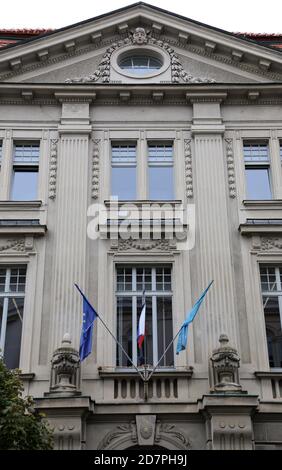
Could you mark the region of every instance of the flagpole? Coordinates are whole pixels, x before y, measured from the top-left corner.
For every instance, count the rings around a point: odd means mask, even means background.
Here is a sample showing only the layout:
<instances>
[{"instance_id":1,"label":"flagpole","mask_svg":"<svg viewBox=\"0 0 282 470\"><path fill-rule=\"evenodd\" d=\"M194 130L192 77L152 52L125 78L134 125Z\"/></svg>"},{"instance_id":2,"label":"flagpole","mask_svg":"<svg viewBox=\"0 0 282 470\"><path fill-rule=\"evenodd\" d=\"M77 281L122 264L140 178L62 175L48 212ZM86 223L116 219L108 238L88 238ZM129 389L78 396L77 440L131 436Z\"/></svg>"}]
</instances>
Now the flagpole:
<instances>
[{"instance_id":1,"label":"flagpole","mask_svg":"<svg viewBox=\"0 0 282 470\"><path fill-rule=\"evenodd\" d=\"M106 324L103 320L100 315L97 314L97 318L99 318L101 322L108 332L112 337L115 341L116 343L121 349L125 355L137 372L140 377L144 380L144 377L132 361L132 360L124 349L120 342L117 339L110 330ZM76 287L83 297L84 299L85 297L83 293L80 289L76 283L75 285Z\"/></svg>"},{"instance_id":2,"label":"flagpole","mask_svg":"<svg viewBox=\"0 0 282 470\"><path fill-rule=\"evenodd\" d=\"M180 333L183 327L183 324L182 324L179 330L167 347L164 352L163 354L149 375L147 380L149 381L151 377L165 355L168 350L174 342L177 337ZM207 286L206 293L214 281L212 280L208 287Z\"/></svg>"},{"instance_id":3,"label":"flagpole","mask_svg":"<svg viewBox=\"0 0 282 470\"><path fill-rule=\"evenodd\" d=\"M161 362L164 357L171 346L174 342L181 331L183 326L181 326L181 327L175 336L169 344L165 350L163 354L149 375L147 380L148 382L155 371L158 366Z\"/></svg>"}]
</instances>

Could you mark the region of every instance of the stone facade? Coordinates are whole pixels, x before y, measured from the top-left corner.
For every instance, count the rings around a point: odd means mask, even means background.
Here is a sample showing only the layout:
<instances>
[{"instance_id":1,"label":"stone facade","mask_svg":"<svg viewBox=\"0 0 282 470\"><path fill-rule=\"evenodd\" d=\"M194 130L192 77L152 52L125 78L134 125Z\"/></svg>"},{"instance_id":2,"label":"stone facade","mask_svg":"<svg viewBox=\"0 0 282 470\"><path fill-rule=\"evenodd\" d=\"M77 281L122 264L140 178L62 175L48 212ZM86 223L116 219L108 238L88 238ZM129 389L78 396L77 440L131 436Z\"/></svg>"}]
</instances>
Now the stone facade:
<instances>
[{"instance_id":1,"label":"stone facade","mask_svg":"<svg viewBox=\"0 0 282 470\"><path fill-rule=\"evenodd\" d=\"M20 362L26 393L35 397L39 409L44 410L54 430L56 449L118 449L154 447L177 450L282 448L282 369L269 366L266 331L260 287L259 264L282 265L282 179L280 155L282 137L281 114L282 53L141 3L115 12L0 51L0 140L2 147L0 197L0 262L2 266L27 266L21 341ZM113 332L117 331L116 270L118 266L170 266L172 275L172 314L173 334L177 333L190 308L212 279L214 284L189 330L188 349L174 356L173 367L158 367L146 386L133 368L116 366L116 344L98 319L95 323L92 354L80 364L78 357L82 314L82 301L73 284L77 282ZM174 199L169 202L175 211L181 208L187 217L184 233L188 243L180 242L172 229L170 239L153 238L149 225L145 239L140 239L138 225L130 239L108 237L109 221L99 224L97 237L89 237L89 222L95 218L95 203L107 208L111 193L111 147L113 142L135 142L137 151L137 209L142 202L148 203L147 142L173 142ZM251 200L247 199L243 149L243 141L267 141L270 150L272 183L272 200ZM40 141L37 200L28 201L11 200L14 143ZM149 55L161 63L159 71L140 77L119 67L121 60L135 55L139 57ZM115 216L118 222L123 209L116 207Z\"/></svg>"}]
</instances>

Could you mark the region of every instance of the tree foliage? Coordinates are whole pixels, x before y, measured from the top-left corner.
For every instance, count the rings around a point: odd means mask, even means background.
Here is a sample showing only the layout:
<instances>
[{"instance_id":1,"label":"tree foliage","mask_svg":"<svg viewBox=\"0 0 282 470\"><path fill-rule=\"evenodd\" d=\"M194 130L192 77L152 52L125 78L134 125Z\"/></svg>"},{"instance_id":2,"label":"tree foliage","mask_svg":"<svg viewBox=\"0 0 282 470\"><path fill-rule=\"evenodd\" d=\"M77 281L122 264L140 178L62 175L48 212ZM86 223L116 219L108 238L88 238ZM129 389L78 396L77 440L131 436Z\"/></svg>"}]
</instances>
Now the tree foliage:
<instances>
[{"instance_id":1,"label":"tree foliage","mask_svg":"<svg viewBox=\"0 0 282 470\"><path fill-rule=\"evenodd\" d=\"M20 370L9 370L0 357L0 450L50 450L53 446L53 440L52 433L44 419L44 415L36 411L32 397L22 397L23 387L20 377Z\"/></svg>"}]
</instances>

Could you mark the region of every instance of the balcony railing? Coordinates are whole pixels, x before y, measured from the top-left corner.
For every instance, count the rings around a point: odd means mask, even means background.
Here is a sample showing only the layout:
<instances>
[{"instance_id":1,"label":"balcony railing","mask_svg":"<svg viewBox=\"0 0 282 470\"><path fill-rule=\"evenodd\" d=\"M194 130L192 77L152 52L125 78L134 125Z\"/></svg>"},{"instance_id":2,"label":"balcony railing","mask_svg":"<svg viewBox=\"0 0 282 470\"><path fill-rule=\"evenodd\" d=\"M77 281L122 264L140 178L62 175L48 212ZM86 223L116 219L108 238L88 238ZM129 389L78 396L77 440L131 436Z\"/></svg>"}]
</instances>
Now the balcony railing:
<instances>
[{"instance_id":1,"label":"balcony railing","mask_svg":"<svg viewBox=\"0 0 282 470\"><path fill-rule=\"evenodd\" d=\"M262 399L267 400L282 400L282 371L268 371L264 372L255 372L256 377L261 380L262 390Z\"/></svg>"},{"instance_id":2,"label":"balcony railing","mask_svg":"<svg viewBox=\"0 0 282 470\"><path fill-rule=\"evenodd\" d=\"M188 392L188 382L194 372L190 368L183 371L156 371L146 385L137 373L133 372L128 372L116 371L110 372L101 368L99 375L104 381L104 398L114 402L142 402L146 399L151 402L162 402L166 401L173 402L187 400Z\"/></svg>"}]
</instances>

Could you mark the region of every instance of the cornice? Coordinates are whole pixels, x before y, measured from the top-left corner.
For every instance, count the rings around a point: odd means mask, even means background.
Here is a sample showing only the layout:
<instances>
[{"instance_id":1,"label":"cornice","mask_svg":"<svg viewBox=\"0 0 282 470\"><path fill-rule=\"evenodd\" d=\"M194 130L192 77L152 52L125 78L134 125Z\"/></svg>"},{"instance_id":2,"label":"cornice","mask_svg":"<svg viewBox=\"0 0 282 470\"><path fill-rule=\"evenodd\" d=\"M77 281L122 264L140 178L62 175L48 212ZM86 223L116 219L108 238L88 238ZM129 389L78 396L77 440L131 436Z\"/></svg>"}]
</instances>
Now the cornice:
<instances>
[{"instance_id":1,"label":"cornice","mask_svg":"<svg viewBox=\"0 0 282 470\"><path fill-rule=\"evenodd\" d=\"M42 105L57 106L60 102L77 103L89 103L95 106L101 105L106 106L134 106L138 105L159 106L170 105L189 106L191 102L221 102L225 105L282 105L282 83L260 84L218 84L214 83L190 84L169 84L165 83L144 85L98 84L53 84L31 83L0 83L0 105ZM248 96L253 93L259 94L258 99L249 99ZM162 93L164 99L156 100L154 95ZM124 100L123 96L126 90L129 99ZM27 100L26 95L32 96Z\"/></svg>"},{"instance_id":2,"label":"cornice","mask_svg":"<svg viewBox=\"0 0 282 470\"><path fill-rule=\"evenodd\" d=\"M42 51L47 53L41 58L42 46L39 51L34 50L34 56L29 64L23 64L20 58L22 54L20 50L16 56L13 50L12 61L18 61L12 70L8 70L0 74L0 81L6 81L17 76L45 68L95 51L101 51L101 55L105 53L105 49L110 48L116 43L123 43L128 37L129 26L126 33L107 35L107 37L100 37L98 41L94 41L84 45L77 45L74 41L74 45L66 51L56 55L52 55L52 47L56 47L46 43L44 51ZM166 35L151 34L152 44L165 43L169 46L177 47L180 50L177 52L181 54L181 50L190 52L201 57L208 58L216 62L227 65L239 70L266 78L270 80L282 81L282 73L269 71L268 67L263 67L259 62L260 55L259 51L255 52L250 50L249 54L255 56L259 64L253 64L240 59L234 54L220 53L211 48L197 44L187 41L179 40L181 37L181 27L178 32L178 37L173 37ZM281 57L274 57L273 61L279 59L280 63ZM265 56L264 51L261 51L261 57ZM64 44L65 40L62 38L60 43ZM217 39L216 46L221 46ZM267 51L269 56L274 51ZM6 61L12 60L7 56ZM223 44L221 45L226 48L227 46ZM250 48L254 44L249 44ZM236 49L236 44L232 48ZM263 58L260 62L264 63ZM239 44L237 48L240 49Z\"/></svg>"}]
</instances>

